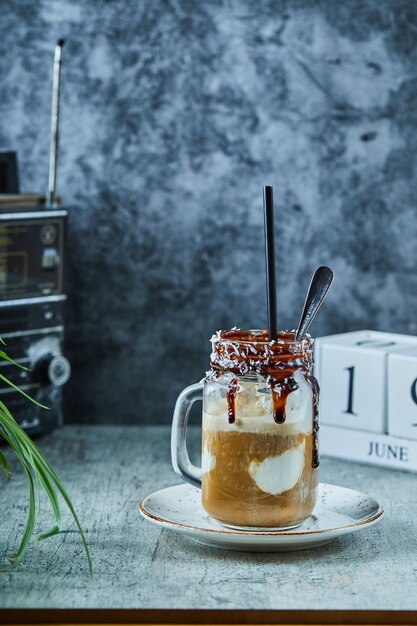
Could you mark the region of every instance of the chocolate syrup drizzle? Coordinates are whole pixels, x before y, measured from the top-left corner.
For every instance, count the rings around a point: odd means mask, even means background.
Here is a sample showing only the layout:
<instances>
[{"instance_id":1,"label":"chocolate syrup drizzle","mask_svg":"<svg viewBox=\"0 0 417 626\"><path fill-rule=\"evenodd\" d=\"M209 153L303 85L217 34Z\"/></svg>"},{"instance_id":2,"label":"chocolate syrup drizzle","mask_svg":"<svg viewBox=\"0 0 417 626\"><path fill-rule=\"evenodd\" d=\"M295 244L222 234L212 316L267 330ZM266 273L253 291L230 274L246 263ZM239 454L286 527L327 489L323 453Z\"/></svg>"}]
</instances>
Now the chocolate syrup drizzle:
<instances>
[{"instance_id":1,"label":"chocolate syrup drizzle","mask_svg":"<svg viewBox=\"0 0 417 626\"><path fill-rule=\"evenodd\" d=\"M304 370L306 380L311 384L313 396L313 453L312 464L313 468L317 468L319 464L318 443L318 403L319 387L317 381L312 374L313 359L312 352L313 340L309 335L300 341L295 341L295 332L278 332L276 340L270 341L266 330L247 331L234 329L230 331L219 331L212 338L211 370L206 379L216 379L221 377L226 373L235 374L228 385L227 390L228 420L231 425L235 422L235 399L238 387L238 375L243 376L249 374L255 374L263 376L271 389L273 408L273 419L278 424L284 424L286 417L285 410L287 398L290 393L298 389L298 385L294 378L295 371Z\"/></svg>"},{"instance_id":2,"label":"chocolate syrup drizzle","mask_svg":"<svg viewBox=\"0 0 417 626\"><path fill-rule=\"evenodd\" d=\"M233 378L230 382L227 389L226 395L228 407L228 420L229 424L233 424L235 421L235 399L237 391L238 385L238 378Z\"/></svg>"}]
</instances>

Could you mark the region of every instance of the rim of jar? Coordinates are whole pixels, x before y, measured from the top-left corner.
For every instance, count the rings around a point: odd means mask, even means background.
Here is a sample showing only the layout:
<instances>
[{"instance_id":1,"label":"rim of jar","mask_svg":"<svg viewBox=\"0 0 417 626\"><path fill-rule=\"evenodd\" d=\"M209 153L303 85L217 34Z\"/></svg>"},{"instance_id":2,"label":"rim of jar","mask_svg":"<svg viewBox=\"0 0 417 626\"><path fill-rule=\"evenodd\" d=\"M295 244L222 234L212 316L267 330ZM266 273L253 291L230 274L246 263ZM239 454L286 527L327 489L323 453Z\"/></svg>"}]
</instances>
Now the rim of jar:
<instances>
[{"instance_id":1,"label":"rim of jar","mask_svg":"<svg viewBox=\"0 0 417 626\"><path fill-rule=\"evenodd\" d=\"M310 350L314 343L314 338L308 333L300 340L295 340L296 331L277 331L277 340L269 340L267 331L263 329L253 329L245 330L237 329L227 330L219 330L212 338L212 342L224 342L263 347L276 345L281 346L293 346L302 348L301 351ZM259 340L252 339L252 337L261 336L265 336L265 339ZM240 333L242 338L237 338Z\"/></svg>"}]
</instances>

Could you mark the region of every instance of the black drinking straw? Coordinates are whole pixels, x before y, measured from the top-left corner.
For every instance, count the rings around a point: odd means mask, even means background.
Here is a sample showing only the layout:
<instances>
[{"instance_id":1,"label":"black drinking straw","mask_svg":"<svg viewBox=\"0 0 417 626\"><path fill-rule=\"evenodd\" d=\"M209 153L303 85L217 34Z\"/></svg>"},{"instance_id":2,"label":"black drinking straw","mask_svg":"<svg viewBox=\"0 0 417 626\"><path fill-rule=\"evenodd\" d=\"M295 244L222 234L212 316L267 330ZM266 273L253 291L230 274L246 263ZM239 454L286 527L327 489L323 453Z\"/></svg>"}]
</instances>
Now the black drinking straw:
<instances>
[{"instance_id":1,"label":"black drinking straw","mask_svg":"<svg viewBox=\"0 0 417 626\"><path fill-rule=\"evenodd\" d=\"M267 296L268 320L269 340L275 340L277 335L277 312L276 289L276 276L275 253L274 230L274 217L273 194L273 186L263 186L263 193L264 221L265 245L266 275Z\"/></svg>"}]
</instances>

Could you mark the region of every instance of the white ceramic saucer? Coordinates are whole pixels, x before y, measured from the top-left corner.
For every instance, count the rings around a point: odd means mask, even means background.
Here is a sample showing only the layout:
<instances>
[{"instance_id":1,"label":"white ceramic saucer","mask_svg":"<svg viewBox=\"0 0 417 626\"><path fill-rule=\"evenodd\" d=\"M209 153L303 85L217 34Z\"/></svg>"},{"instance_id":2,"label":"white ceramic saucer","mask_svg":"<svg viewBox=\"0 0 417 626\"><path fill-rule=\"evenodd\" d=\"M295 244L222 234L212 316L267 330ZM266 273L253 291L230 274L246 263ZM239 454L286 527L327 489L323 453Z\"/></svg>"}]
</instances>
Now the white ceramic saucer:
<instances>
[{"instance_id":1,"label":"white ceramic saucer","mask_svg":"<svg viewBox=\"0 0 417 626\"><path fill-rule=\"evenodd\" d=\"M241 531L225 528L208 516L201 505L201 491L186 483L163 489L152 494L143 499L140 504L140 512L144 518L155 524L186 535L196 542L213 547L231 550L262 552L274 552L300 550L325 545L340 536L366 528L380 520L383 514L383 508L374 498L354 490L330 484L320 484L318 503L312 515L298 528L288 531Z\"/></svg>"}]
</instances>

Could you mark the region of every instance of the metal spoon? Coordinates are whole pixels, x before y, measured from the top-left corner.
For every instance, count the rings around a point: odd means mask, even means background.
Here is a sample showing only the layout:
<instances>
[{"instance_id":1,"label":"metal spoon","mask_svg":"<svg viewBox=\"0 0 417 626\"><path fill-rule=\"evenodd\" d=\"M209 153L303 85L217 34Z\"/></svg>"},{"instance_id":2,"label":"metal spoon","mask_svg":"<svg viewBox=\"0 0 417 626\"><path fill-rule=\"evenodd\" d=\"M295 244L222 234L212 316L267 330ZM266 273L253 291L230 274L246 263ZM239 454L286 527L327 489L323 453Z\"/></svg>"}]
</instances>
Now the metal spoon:
<instances>
[{"instance_id":1,"label":"metal spoon","mask_svg":"<svg viewBox=\"0 0 417 626\"><path fill-rule=\"evenodd\" d=\"M333 281L334 275L333 271L328 267L324 266L320 266L315 271L311 280L305 301L304 306L297 330L296 335L296 340L299 341L303 338L306 333L331 286Z\"/></svg>"}]
</instances>

